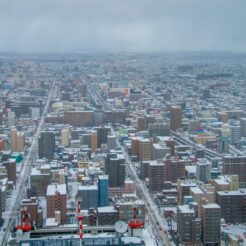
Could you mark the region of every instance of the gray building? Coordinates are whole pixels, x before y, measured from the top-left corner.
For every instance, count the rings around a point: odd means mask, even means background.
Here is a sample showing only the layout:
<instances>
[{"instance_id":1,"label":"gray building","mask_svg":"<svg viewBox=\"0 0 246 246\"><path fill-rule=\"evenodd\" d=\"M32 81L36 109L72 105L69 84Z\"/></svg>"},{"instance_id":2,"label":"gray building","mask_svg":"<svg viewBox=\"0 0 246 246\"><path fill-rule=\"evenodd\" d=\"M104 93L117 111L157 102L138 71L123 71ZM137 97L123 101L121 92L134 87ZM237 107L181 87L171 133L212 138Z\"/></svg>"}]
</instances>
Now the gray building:
<instances>
[{"instance_id":1,"label":"gray building","mask_svg":"<svg viewBox=\"0 0 246 246\"><path fill-rule=\"evenodd\" d=\"M106 173L109 177L109 187L121 187L124 185L125 175L125 159L123 154L112 153L108 153L105 159L105 171Z\"/></svg>"},{"instance_id":2,"label":"gray building","mask_svg":"<svg viewBox=\"0 0 246 246\"><path fill-rule=\"evenodd\" d=\"M165 156L166 154L170 153L170 148L169 148L166 146L162 145L158 143L154 143L156 144L153 144L152 154L153 160L162 160Z\"/></svg>"},{"instance_id":3,"label":"gray building","mask_svg":"<svg viewBox=\"0 0 246 246\"><path fill-rule=\"evenodd\" d=\"M48 160L52 160L54 158L55 146L55 136L54 132L48 131L44 131L42 132L41 132L38 143L38 148L39 158L44 158L44 157L48 159Z\"/></svg>"},{"instance_id":4,"label":"gray building","mask_svg":"<svg viewBox=\"0 0 246 246\"><path fill-rule=\"evenodd\" d=\"M150 123L148 127L149 133L149 135L150 137L155 136L169 136L170 134L170 126L168 124L164 123Z\"/></svg>"},{"instance_id":5,"label":"gray building","mask_svg":"<svg viewBox=\"0 0 246 246\"><path fill-rule=\"evenodd\" d=\"M114 135L108 135L107 138L107 145L109 150L117 148L116 147L116 136Z\"/></svg>"},{"instance_id":6,"label":"gray building","mask_svg":"<svg viewBox=\"0 0 246 246\"><path fill-rule=\"evenodd\" d=\"M207 159L199 158L201 159L198 159L196 170L196 176L197 180L202 182L207 183L209 181L211 174L210 176L211 164Z\"/></svg>"},{"instance_id":7,"label":"gray building","mask_svg":"<svg viewBox=\"0 0 246 246\"><path fill-rule=\"evenodd\" d=\"M230 127L231 135L231 143L234 144L240 141L241 135L241 127L238 125L234 125Z\"/></svg>"},{"instance_id":8,"label":"gray building","mask_svg":"<svg viewBox=\"0 0 246 246\"><path fill-rule=\"evenodd\" d=\"M80 186L78 191L79 197L81 201L81 209L85 210L86 209L93 208L97 208L98 206L98 189L97 185L89 185L87 186Z\"/></svg>"},{"instance_id":9,"label":"gray building","mask_svg":"<svg viewBox=\"0 0 246 246\"><path fill-rule=\"evenodd\" d=\"M211 204L203 205L202 206L202 220L203 236L202 234L203 240L203 245L210 245L219 246L221 242L220 234L221 224L221 210L220 206L214 203Z\"/></svg>"},{"instance_id":10,"label":"gray building","mask_svg":"<svg viewBox=\"0 0 246 246\"><path fill-rule=\"evenodd\" d=\"M241 118L240 121L240 131L241 137L246 137L246 118Z\"/></svg>"},{"instance_id":11,"label":"gray building","mask_svg":"<svg viewBox=\"0 0 246 246\"><path fill-rule=\"evenodd\" d=\"M188 205L184 205L178 206L177 211L177 220L178 236L179 242L183 245L201 245L202 225L201 220L198 216L197 209L197 204L195 203L191 203Z\"/></svg>"}]
</instances>

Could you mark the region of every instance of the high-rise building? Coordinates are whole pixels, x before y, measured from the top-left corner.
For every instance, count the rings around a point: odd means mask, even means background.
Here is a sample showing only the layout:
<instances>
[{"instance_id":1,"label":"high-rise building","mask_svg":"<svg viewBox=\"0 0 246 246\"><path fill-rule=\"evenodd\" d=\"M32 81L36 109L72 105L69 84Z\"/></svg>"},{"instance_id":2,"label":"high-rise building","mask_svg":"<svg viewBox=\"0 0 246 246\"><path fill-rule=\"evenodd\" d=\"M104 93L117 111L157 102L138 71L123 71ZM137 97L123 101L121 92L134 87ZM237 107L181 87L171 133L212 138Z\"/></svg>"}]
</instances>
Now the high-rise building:
<instances>
[{"instance_id":1,"label":"high-rise building","mask_svg":"<svg viewBox=\"0 0 246 246\"><path fill-rule=\"evenodd\" d=\"M196 203L191 203L188 205L184 205L178 206L177 213L177 221L178 237L179 243L185 246L192 245L197 246L202 245L201 240L202 228L201 219L197 217L196 207Z\"/></svg>"},{"instance_id":2,"label":"high-rise building","mask_svg":"<svg viewBox=\"0 0 246 246\"><path fill-rule=\"evenodd\" d=\"M2 217L2 213L5 209L6 199L6 186L0 186L0 224L1 226L3 221Z\"/></svg>"},{"instance_id":3,"label":"high-rise building","mask_svg":"<svg viewBox=\"0 0 246 246\"><path fill-rule=\"evenodd\" d=\"M124 155L120 154L112 153L108 153L105 159L105 172L109 177L109 186L112 187L121 187L124 185L125 175L125 160Z\"/></svg>"},{"instance_id":4,"label":"high-rise building","mask_svg":"<svg viewBox=\"0 0 246 246\"><path fill-rule=\"evenodd\" d=\"M240 141L241 135L240 130L241 130L239 125L232 125L234 126L230 126L231 138L231 143L234 144L235 144Z\"/></svg>"},{"instance_id":5,"label":"high-rise building","mask_svg":"<svg viewBox=\"0 0 246 246\"><path fill-rule=\"evenodd\" d=\"M7 174L7 176L9 181L13 181L14 184L16 184L16 164L15 160L11 159L9 159L6 164Z\"/></svg>"},{"instance_id":6,"label":"high-rise building","mask_svg":"<svg viewBox=\"0 0 246 246\"><path fill-rule=\"evenodd\" d=\"M138 117L137 118L137 127L138 131L142 131L146 130L146 121L145 117L141 116L140 116Z\"/></svg>"},{"instance_id":7,"label":"high-rise building","mask_svg":"<svg viewBox=\"0 0 246 246\"><path fill-rule=\"evenodd\" d=\"M241 189L237 191L218 191L216 194L216 202L221 208L221 217L224 219L226 223L230 223L234 224L239 223L246 223L246 189Z\"/></svg>"},{"instance_id":8,"label":"high-rise building","mask_svg":"<svg viewBox=\"0 0 246 246\"><path fill-rule=\"evenodd\" d=\"M150 123L148 127L149 135L150 137L157 136L169 136L170 134L170 126L168 124L164 123Z\"/></svg>"},{"instance_id":9,"label":"high-rise building","mask_svg":"<svg viewBox=\"0 0 246 246\"><path fill-rule=\"evenodd\" d=\"M79 86L80 90L81 97L87 97L87 85L85 84L80 84L80 88Z\"/></svg>"},{"instance_id":10,"label":"high-rise building","mask_svg":"<svg viewBox=\"0 0 246 246\"><path fill-rule=\"evenodd\" d=\"M170 148L169 148L166 146L158 143L154 143L153 146L152 154L153 152L153 158L151 159L156 160L162 160L166 155L167 154L171 153L170 152Z\"/></svg>"},{"instance_id":11,"label":"high-rise building","mask_svg":"<svg viewBox=\"0 0 246 246\"><path fill-rule=\"evenodd\" d=\"M151 160L152 158L152 142L148 139L141 139L140 142L140 162L146 161L147 160Z\"/></svg>"},{"instance_id":12,"label":"high-rise building","mask_svg":"<svg viewBox=\"0 0 246 246\"><path fill-rule=\"evenodd\" d=\"M15 126L15 122L16 124L15 119L16 117L14 112L9 109L7 113L8 119L8 123L9 127Z\"/></svg>"},{"instance_id":13,"label":"high-rise building","mask_svg":"<svg viewBox=\"0 0 246 246\"><path fill-rule=\"evenodd\" d=\"M49 173L42 173L39 169L33 168L30 175L30 187L32 192L37 196L45 196L47 191L47 188L51 181L51 174Z\"/></svg>"},{"instance_id":14,"label":"high-rise building","mask_svg":"<svg viewBox=\"0 0 246 246\"><path fill-rule=\"evenodd\" d=\"M24 133L20 132L17 133L16 149L17 152L23 152L25 148L25 137Z\"/></svg>"},{"instance_id":15,"label":"high-rise building","mask_svg":"<svg viewBox=\"0 0 246 246\"><path fill-rule=\"evenodd\" d=\"M17 132L16 128L11 128L10 131L10 147L11 151L14 151L12 152L16 151L17 143Z\"/></svg>"},{"instance_id":16,"label":"high-rise building","mask_svg":"<svg viewBox=\"0 0 246 246\"><path fill-rule=\"evenodd\" d=\"M179 128L181 128L182 124L182 110L180 106L171 106L170 111L170 126L171 130L175 131Z\"/></svg>"},{"instance_id":17,"label":"high-rise building","mask_svg":"<svg viewBox=\"0 0 246 246\"><path fill-rule=\"evenodd\" d=\"M148 169L149 183L149 188L151 192L161 192L163 188L164 182L164 164L163 162L153 161L149 161Z\"/></svg>"},{"instance_id":18,"label":"high-rise building","mask_svg":"<svg viewBox=\"0 0 246 246\"><path fill-rule=\"evenodd\" d=\"M65 128L61 130L61 145L65 147L68 147L70 144L70 132L69 128Z\"/></svg>"},{"instance_id":19,"label":"high-rise building","mask_svg":"<svg viewBox=\"0 0 246 246\"><path fill-rule=\"evenodd\" d=\"M100 175L98 179L98 206L100 207L104 206L108 206L108 196L109 180L108 175Z\"/></svg>"},{"instance_id":20,"label":"high-rise building","mask_svg":"<svg viewBox=\"0 0 246 246\"><path fill-rule=\"evenodd\" d=\"M181 159L177 156L171 157L170 156L164 161L165 165L165 181L170 181L176 183L178 179L185 177L185 166L191 164L191 161L188 159Z\"/></svg>"},{"instance_id":21,"label":"high-rise building","mask_svg":"<svg viewBox=\"0 0 246 246\"><path fill-rule=\"evenodd\" d=\"M221 222L220 224L221 216L221 210L220 206L214 203L210 203L212 204L208 204L202 205L202 237L203 245L206 246L214 245L215 246L219 246L221 241L220 234Z\"/></svg>"},{"instance_id":22,"label":"high-rise building","mask_svg":"<svg viewBox=\"0 0 246 246\"><path fill-rule=\"evenodd\" d=\"M143 179L143 162L146 161L152 160L152 142L148 139L141 139L140 142L140 166L141 176Z\"/></svg>"},{"instance_id":23,"label":"high-rise building","mask_svg":"<svg viewBox=\"0 0 246 246\"><path fill-rule=\"evenodd\" d=\"M246 187L246 156L225 156L223 159L222 169L222 173L225 175L230 174L237 174L239 177L239 184L241 188Z\"/></svg>"},{"instance_id":24,"label":"high-rise building","mask_svg":"<svg viewBox=\"0 0 246 246\"><path fill-rule=\"evenodd\" d=\"M101 148L101 144L106 144L107 142L107 137L110 132L110 127L99 127L95 128L97 132L97 147L100 148Z\"/></svg>"},{"instance_id":25,"label":"high-rise building","mask_svg":"<svg viewBox=\"0 0 246 246\"><path fill-rule=\"evenodd\" d=\"M107 138L107 145L109 150L117 148L116 147L116 136L114 135L108 135Z\"/></svg>"},{"instance_id":26,"label":"high-rise building","mask_svg":"<svg viewBox=\"0 0 246 246\"><path fill-rule=\"evenodd\" d=\"M193 201L197 203L198 205L198 216L201 217L201 208L203 204L204 199L209 203L215 203L215 188L211 185L202 185L204 186L196 187L191 187L190 190L190 194L193 198Z\"/></svg>"},{"instance_id":27,"label":"high-rise building","mask_svg":"<svg viewBox=\"0 0 246 246\"><path fill-rule=\"evenodd\" d=\"M55 136L54 132L46 131L42 131L40 135L38 145L39 154L39 158L44 158L44 157L48 159L48 160L52 160L54 158L55 146Z\"/></svg>"},{"instance_id":28,"label":"high-rise building","mask_svg":"<svg viewBox=\"0 0 246 246\"><path fill-rule=\"evenodd\" d=\"M97 131L91 131L91 146L90 146L92 151L94 152L97 148Z\"/></svg>"},{"instance_id":29,"label":"high-rise building","mask_svg":"<svg viewBox=\"0 0 246 246\"><path fill-rule=\"evenodd\" d=\"M25 145L25 137L23 133L19 132L17 132L16 128L11 128L10 133L10 147L12 152L20 152L24 151Z\"/></svg>"},{"instance_id":30,"label":"high-rise building","mask_svg":"<svg viewBox=\"0 0 246 246\"><path fill-rule=\"evenodd\" d=\"M220 153L228 153L229 151L229 145L231 141L231 133L229 127L226 125L225 125L221 128L219 136L218 151Z\"/></svg>"},{"instance_id":31,"label":"high-rise building","mask_svg":"<svg viewBox=\"0 0 246 246\"><path fill-rule=\"evenodd\" d=\"M140 142L141 138L139 137L132 137L131 142L132 149L131 151L131 155L134 156L138 156L136 157L140 158Z\"/></svg>"},{"instance_id":32,"label":"high-rise building","mask_svg":"<svg viewBox=\"0 0 246 246\"><path fill-rule=\"evenodd\" d=\"M246 118L241 118L240 121L240 131L241 137L246 137Z\"/></svg>"},{"instance_id":33,"label":"high-rise building","mask_svg":"<svg viewBox=\"0 0 246 246\"><path fill-rule=\"evenodd\" d=\"M52 184L47 187L47 218L55 218L56 212L58 212L60 213L61 223L62 224L66 223L66 195L67 193L66 188L66 184L61 184L55 185L57 184Z\"/></svg>"},{"instance_id":34,"label":"high-rise building","mask_svg":"<svg viewBox=\"0 0 246 246\"><path fill-rule=\"evenodd\" d=\"M196 176L197 180L202 182L207 183L209 181L210 177L211 163L205 158L199 158L196 165Z\"/></svg>"},{"instance_id":35,"label":"high-rise building","mask_svg":"<svg viewBox=\"0 0 246 246\"><path fill-rule=\"evenodd\" d=\"M81 200L81 209L97 208L98 206L98 186L96 185L88 185L86 186L79 186L78 194Z\"/></svg>"},{"instance_id":36,"label":"high-rise building","mask_svg":"<svg viewBox=\"0 0 246 246\"><path fill-rule=\"evenodd\" d=\"M197 185L195 181L194 180L186 179L184 180L177 180L177 184L178 198L178 203L180 204L184 204L184 197L186 196L190 196L190 188L193 187L197 187Z\"/></svg>"}]
</instances>

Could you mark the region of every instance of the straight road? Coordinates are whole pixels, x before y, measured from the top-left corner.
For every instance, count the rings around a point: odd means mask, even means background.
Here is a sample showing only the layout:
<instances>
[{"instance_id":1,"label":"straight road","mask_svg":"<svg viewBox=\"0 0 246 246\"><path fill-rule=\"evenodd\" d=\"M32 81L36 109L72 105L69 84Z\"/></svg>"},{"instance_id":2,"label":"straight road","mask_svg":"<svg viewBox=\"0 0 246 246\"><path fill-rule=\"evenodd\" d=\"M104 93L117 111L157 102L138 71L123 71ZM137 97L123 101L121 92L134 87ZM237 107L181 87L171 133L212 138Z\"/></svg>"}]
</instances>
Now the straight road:
<instances>
[{"instance_id":1,"label":"straight road","mask_svg":"<svg viewBox=\"0 0 246 246\"><path fill-rule=\"evenodd\" d=\"M10 206L6 208L6 213L5 211L6 216L4 216L4 222L0 232L0 240L1 246L6 246L12 229L19 213L15 213L19 209L21 200L25 197L26 190L28 182L28 178L30 174L32 165L35 160L37 154L38 142L38 138L43 127L45 120L46 115L48 111L53 94L55 90L55 82L53 82L46 102L45 106L38 125L36 131L35 135L33 137L32 143L28 150L27 155L24 157L22 169L20 173L17 181L16 188L13 190L10 202Z\"/></svg>"}]
</instances>

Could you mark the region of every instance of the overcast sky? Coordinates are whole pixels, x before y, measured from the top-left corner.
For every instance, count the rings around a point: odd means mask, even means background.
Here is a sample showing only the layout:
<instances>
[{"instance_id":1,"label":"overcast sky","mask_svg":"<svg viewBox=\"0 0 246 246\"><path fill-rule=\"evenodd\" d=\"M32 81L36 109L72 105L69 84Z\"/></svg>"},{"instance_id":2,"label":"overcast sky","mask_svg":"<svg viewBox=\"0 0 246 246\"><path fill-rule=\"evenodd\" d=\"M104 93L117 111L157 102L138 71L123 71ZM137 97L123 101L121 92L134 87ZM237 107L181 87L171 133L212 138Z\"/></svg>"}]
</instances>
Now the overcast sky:
<instances>
[{"instance_id":1,"label":"overcast sky","mask_svg":"<svg viewBox=\"0 0 246 246\"><path fill-rule=\"evenodd\" d=\"M246 0L129 0L0 0L0 51L39 52L74 52L97 51L146 51L193 50L215 50L246 51Z\"/></svg>"}]
</instances>

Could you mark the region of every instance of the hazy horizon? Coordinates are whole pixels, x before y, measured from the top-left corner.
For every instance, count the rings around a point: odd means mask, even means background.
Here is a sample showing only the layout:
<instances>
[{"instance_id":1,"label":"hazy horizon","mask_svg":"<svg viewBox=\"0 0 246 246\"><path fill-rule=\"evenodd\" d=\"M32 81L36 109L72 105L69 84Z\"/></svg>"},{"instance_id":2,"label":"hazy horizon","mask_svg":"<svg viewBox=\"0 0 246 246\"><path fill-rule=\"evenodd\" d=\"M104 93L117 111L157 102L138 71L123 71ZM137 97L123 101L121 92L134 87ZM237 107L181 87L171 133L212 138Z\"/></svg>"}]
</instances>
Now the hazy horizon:
<instances>
[{"instance_id":1,"label":"hazy horizon","mask_svg":"<svg viewBox=\"0 0 246 246\"><path fill-rule=\"evenodd\" d=\"M246 35L243 29L243 25L246 21L246 1L242 0L235 1L215 0L188 0L184 1L176 0L141 0L137 1L131 0L109 0L105 1L99 0L44 0L40 1L26 0L19 1L13 0L0 0L0 52L37 53L76 53L99 52L190 52L214 51L221 52L246 52Z\"/></svg>"}]
</instances>

